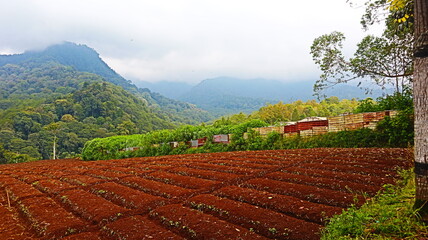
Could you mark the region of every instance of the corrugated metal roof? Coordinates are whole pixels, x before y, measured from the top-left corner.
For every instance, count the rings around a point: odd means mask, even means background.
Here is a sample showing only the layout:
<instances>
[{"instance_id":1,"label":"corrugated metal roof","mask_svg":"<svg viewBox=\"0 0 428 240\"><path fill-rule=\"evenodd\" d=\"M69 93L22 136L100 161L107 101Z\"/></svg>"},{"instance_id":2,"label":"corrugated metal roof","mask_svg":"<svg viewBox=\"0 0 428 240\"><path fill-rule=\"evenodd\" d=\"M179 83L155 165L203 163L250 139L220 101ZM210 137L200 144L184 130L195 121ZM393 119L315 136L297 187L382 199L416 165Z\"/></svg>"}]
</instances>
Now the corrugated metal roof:
<instances>
[{"instance_id":1,"label":"corrugated metal roof","mask_svg":"<svg viewBox=\"0 0 428 240\"><path fill-rule=\"evenodd\" d=\"M327 117L309 117L305 118L297 122L305 122L314 121L327 120Z\"/></svg>"}]
</instances>

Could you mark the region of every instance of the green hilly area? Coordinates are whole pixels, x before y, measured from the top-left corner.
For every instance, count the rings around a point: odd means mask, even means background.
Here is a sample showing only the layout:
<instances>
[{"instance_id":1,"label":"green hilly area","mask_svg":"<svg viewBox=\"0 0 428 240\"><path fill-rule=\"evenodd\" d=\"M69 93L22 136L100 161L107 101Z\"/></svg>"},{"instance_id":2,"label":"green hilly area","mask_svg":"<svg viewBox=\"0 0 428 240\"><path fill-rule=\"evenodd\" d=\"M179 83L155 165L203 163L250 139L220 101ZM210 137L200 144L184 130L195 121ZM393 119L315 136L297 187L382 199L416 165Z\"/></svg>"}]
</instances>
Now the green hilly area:
<instances>
[{"instance_id":1,"label":"green hilly area","mask_svg":"<svg viewBox=\"0 0 428 240\"><path fill-rule=\"evenodd\" d=\"M85 45L80 45L68 42L51 46L42 51L30 51L22 54L10 55L0 55L0 66L4 66L10 64L17 65L28 69L26 70L41 68L47 63L55 63L59 65L71 67L74 71L96 74L100 80L106 81L122 87L126 90L141 98L144 98L152 109L160 114L166 114L174 122L193 124L210 120L212 117L208 112L200 110L193 105L181 101L170 99L159 94L152 92L146 88L138 88L130 81L125 79L108 66L100 57L98 53L93 49ZM65 80L55 75L56 73L46 72L37 74L40 77L48 77L51 75L50 81L54 78L57 83ZM9 80L20 80L14 77L13 68ZM25 86L18 85L17 88L23 87L24 94L33 94L30 92L26 92ZM59 86L55 84L51 88ZM49 82L43 83L49 85Z\"/></svg>"},{"instance_id":2,"label":"green hilly area","mask_svg":"<svg viewBox=\"0 0 428 240\"><path fill-rule=\"evenodd\" d=\"M73 157L80 153L85 142L96 137L104 137L123 134L143 133L160 129L170 129L185 124L194 124L210 120L211 116L205 111L198 109L193 105L164 97L147 89L139 89L116 73L103 62L95 51L85 46L68 43L52 47L40 52L32 52L16 55L6 55L0 56L0 153L0 162L14 162L27 161L33 159L47 159L52 158L53 141L60 142L56 149L58 157Z\"/></svg>"}]
</instances>

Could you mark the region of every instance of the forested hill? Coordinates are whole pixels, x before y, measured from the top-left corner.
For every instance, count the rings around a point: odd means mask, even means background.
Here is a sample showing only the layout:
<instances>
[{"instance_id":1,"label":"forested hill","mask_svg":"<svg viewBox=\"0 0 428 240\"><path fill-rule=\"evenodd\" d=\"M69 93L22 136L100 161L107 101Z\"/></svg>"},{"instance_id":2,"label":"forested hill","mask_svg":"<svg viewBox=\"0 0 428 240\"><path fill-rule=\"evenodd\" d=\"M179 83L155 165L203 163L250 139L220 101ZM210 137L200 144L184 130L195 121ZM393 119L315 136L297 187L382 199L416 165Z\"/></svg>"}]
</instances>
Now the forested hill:
<instances>
[{"instance_id":1,"label":"forested hill","mask_svg":"<svg viewBox=\"0 0 428 240\"><path fill-rule=\"evenodd\" d=\"M47 48L46 54L31 52L18 55L0 56L0 162L11 162L26 161L30 159L46 159L52 157L53 140L57 139L58 152L60 157L71 157L80 153L84 143L93 138L124 134L142 133L159 129L170 129L182 124L191 124L209 120L207 112L198 109L193 105L169 99L146 89L138 89L118 75L106 65L104 76L89 72L104 64L98 56L92 59L99 62L87 67L86 71L78 70L76 66L64 65L65 62L79 64L79 57L95 52L86 47L67 43L64 48L72 50L73 46L84 51L71 54L70 58L66 59L67 51L63 54L63 60L57 59L55 48ZM109 81L107 73L109 69L111 74L117 75L114 81ZM123 84L117 85L118 80Z\"/></svg>"},{"instance_id":2,"label":"forested hill","mask_svg":"<svg viewBox=\"0 0 428 240\"><path fill-rule=\"evenodd\" d=\"M69 42L65 42L61 44L51 46L42 51L29 51L22 54L8 55L0 55L0 67L9 64L15 65L8 68L13 72L18 66L27 70L40 68L46 71L45 66L55 64L70 67L79 72L83 72L92 73L98 75L100 79L122 87L126 90L133 93L137 96L145 99L153 110L160 114L166 115L174 122L193 124L210 120L212 117L208 112L200 110L193 105L180 101L167 98L157 93L152 92L146 88L138 88L128 80L125 79L108 66L100 57L98 53L93 49L85 45L80 45ZM57 77L55 81L62 81L56 76L51 76L60 74L55 70L54 72L36 73L40 76L44 74L45 77L51 77L50 79ZM55 84L52 88L58 86ZM44 84L50 84L49 82Z\"/></svg>"},{"instance_id":3,"label":"forested hill","mask_svg":"<svg viewBox=\"0 0 428 240\"><path fill-rule=\"evenodd\" d=\"M56 62L62 65L71 66L78 71L93 73L102 77L107 81L123 87L126 89L131 89L136 87L131 82L126 80L112 69L103 61L95 50L85 45L80 45L69 42L65 42L61 44L51 46L42 51L28 51L22 54L8 55L0 55L0 66L3 66L7 64L36 63Z\"/></svg>"}]
</instances>

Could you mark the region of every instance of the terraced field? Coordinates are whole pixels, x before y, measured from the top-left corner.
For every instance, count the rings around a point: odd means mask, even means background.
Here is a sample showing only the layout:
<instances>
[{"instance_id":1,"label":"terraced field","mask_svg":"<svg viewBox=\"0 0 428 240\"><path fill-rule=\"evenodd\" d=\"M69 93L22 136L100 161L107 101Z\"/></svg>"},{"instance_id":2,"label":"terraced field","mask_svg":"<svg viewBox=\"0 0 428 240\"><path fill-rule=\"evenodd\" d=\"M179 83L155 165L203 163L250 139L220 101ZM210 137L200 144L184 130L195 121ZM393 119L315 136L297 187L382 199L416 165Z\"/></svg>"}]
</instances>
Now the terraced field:
<instances>
[{"instance_id":1,"label":"terraced field","mask_svg":"<svg viewBox=\"0 0 428 240\"><path fill-rule=\"evenodd\" d=\"M364 192L372 196L385 184L394 182L397 167L406 168L412 166L412 153L404 149L309 149L219 153L154 157L91 162L72 160L49 160L20 164L0 166L0 239L213 239L319 239L319 232L328 217L337 214L354 203L361 204L365 201Z\"/></svg>"}]
</instances>

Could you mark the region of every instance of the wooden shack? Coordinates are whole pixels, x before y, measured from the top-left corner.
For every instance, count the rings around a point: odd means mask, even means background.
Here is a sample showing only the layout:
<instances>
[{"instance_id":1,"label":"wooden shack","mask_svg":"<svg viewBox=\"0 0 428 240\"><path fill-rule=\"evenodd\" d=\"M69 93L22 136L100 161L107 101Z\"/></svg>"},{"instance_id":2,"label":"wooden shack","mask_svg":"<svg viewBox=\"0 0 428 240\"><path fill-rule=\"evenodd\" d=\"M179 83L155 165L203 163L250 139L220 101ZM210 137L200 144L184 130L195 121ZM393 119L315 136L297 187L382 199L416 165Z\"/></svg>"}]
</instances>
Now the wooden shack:
<instances>
[{"instance_id":1,"label":"wooden shack","mask_svg":"<svg viewBox=\"0 0 428 240\"><path fill-rule=\"evenodd\" d=\"M229 135L227 134L217 134L219 135L214 135L213 138L213 143L219 143L228 144L230 141Z\"/></svg>"}]
</instances>

